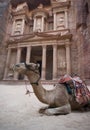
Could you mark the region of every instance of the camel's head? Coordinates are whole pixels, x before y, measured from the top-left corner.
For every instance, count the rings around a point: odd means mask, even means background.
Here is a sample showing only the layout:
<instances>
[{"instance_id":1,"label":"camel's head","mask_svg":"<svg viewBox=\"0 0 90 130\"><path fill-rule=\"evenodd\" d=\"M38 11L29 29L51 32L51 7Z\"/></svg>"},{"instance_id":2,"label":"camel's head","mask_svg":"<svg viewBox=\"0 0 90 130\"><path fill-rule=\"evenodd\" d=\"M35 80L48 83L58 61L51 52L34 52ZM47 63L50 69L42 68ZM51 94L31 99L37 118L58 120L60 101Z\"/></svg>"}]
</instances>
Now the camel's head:
<instances>
[{"instance_id":1,"label":"camel's head","mask_svg":"<svg viewBox=\"0 0 90 130\"><path fill-rule=\"evenodd\" d=\"M19 72L17 73L25 74L30 71L37 72L39 72L39 64L31 63L25 64L27 63L20 63L15 65L14 64L13 70Z\"/></svg>"}]
</instances>

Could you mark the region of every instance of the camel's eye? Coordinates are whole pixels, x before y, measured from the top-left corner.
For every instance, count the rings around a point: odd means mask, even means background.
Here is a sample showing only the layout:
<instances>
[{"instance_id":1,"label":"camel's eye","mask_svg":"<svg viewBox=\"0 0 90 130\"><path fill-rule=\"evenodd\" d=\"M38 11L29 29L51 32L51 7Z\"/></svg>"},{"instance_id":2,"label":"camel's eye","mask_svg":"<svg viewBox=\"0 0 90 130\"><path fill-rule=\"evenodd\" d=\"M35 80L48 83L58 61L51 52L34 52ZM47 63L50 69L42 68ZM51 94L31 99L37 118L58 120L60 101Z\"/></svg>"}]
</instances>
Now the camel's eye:
<instances>
[{"instance_id":1,"label":"camel's eye","mask_svg":"<svg viewBox=\"0 0 90 130\"><path fill-rule=\"evenodd\" d=\"M40 66L40 64L36 64L36 68L37 70Z\"/></svg>"}]
</instances>

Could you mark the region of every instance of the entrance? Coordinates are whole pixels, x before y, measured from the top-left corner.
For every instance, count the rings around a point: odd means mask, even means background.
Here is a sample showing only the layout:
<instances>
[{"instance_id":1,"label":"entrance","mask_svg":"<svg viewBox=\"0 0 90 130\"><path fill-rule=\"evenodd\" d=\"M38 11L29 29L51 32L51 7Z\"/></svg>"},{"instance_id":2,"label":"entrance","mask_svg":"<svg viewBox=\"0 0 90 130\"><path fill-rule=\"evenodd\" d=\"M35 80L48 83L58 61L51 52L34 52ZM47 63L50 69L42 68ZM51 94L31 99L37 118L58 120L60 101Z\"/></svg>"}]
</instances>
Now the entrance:
<instances>
[{"instance_id":1,"label":"entrance","mask_svg":"<svg viewBox=\"0 0 90 130\"><path fill-rule=\"evenodd\" d=\"M34 63L38 63L40 65L39 69L40 75L41 77L42 67L42 47L40 46L36 46L38 47L32 47L31 54L31 60L30 61Z\"/></svg>"},{"instance_id":2,"label":"entrance","mask_svg":"<svg viewBox=\"0 0 90 130\"><path fill-rule=\"evenodd\" d=\"M42 66L42 61L40 60L36 62L38 63L37 64L41 65L40 66L39 68L40 78L41 76L42 68L41 70Z\"/></svg>"},{"instance_id":3,"label":"entrance","mask_svg":"<svg viewBox=\"0 0 90 130\"><path fill-rule=\"evenodd\" d=\"M46 63L46 80L52 80L52 75L53 71L52 73L53 69L53 49L51 45L49 45L48 44L47 49L46 60L47 58Z\"/></svg>"}]
</instances>

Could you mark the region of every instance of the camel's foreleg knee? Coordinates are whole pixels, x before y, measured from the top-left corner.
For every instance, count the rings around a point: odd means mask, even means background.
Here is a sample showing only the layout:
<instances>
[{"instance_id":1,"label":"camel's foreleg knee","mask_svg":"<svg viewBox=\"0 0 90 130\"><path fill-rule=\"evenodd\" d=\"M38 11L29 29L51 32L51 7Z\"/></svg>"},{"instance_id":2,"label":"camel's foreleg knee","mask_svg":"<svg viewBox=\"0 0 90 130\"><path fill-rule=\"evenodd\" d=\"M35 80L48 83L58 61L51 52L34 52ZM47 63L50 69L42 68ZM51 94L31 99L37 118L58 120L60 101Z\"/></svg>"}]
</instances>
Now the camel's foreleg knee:
<instances>
[{"instance_id":1,"label":"camel's foreleg knee","mask_svg":"<svg viewBox=\"0 0 90 130\"><path fill-rule=\"evenodd\" d=\"M66 105L59 107L53 108L49 108L44 111L44 114L49 115L62 115L69 114L71 112L71 108L70 104L66 104Z\"/></svg>"}]
</instances>

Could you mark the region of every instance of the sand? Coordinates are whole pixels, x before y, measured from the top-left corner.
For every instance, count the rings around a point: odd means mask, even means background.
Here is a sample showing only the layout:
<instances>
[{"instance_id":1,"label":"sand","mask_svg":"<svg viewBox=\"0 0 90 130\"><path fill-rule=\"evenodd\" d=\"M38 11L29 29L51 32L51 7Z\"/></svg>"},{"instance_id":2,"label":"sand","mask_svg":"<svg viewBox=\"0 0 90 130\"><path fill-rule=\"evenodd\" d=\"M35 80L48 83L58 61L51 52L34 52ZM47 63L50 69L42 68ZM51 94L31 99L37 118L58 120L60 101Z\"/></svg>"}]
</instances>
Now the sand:
<instances>
[{"instance_id":1,"label":"sand","mask_svg":"<svg viewBox=\"0 0 90 130\"><path fill-rule=\"evenodd\" d=\"M25 85L2 85L1 83L0 88L0 130L90 130L90 112L73 112L70 114L66 115L52 116L40 115L38 112L39 108L40 108L47 105L40 103L34 94L33 92L31 95L32 96L25 95ZM32 91L31 87L29 84L28 87L30 87L31 92ZM49 86L49 90L51 87L52 86ZM48 86L44 86L47 87L48 89Z\"/></svg>"}]
</instances>

